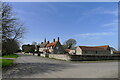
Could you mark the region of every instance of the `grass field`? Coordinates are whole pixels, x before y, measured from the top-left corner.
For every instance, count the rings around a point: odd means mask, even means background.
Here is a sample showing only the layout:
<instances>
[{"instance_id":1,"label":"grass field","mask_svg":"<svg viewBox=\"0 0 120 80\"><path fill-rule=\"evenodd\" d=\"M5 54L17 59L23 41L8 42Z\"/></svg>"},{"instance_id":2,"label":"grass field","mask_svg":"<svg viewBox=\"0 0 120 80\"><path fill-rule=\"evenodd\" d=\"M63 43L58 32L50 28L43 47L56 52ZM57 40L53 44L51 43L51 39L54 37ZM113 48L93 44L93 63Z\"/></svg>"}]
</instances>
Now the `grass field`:
<instances>
[{"instance_id":1,"label":"grass field","mask_svg":"<svg viewBox=\"0 0 120 80\"><path fill-rule=\"evenodd\" d=\"M9 66L13 64L14 60L1 59L0 60L0 67L3 67L1 68Z\"/></svg>"},{"instance_id":2,"label":"grass field","mask_svg":"<svg viewBox=\"0 0 120 80\"><path fill-rule=\"evenodd\" d=\"M8 55L2 56L2 58L15 58L20 57L18 55L14 54L10 54Z\"/></svg>"}]
</instances>

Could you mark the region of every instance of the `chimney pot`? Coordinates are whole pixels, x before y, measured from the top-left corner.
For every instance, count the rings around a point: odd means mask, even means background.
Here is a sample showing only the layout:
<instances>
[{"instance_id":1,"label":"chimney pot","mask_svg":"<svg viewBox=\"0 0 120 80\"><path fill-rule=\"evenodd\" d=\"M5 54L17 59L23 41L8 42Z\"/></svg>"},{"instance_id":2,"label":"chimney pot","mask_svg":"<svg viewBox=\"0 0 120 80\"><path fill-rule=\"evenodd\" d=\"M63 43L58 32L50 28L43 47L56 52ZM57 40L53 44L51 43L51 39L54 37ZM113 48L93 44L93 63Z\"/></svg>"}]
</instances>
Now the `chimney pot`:
<instances>
[{"instance_id":1,"label":"chimney pot","mask_svg":"<svg viewBox=\"0 0 120 80\"><path fill-rule=\"evenodd\" d=\"M48 44L51 42L47 41Z\"/></svg>"},{"instance_id":2,"label":"chimney pot","mask_svg":"<svg viewBox=\"0 0 120 80\"><path fill-rule=\"evenodd\" d=\"M58 40L59 42L59 38L58 36Z\"/></svg>"},{"instance_id":3,"label":"chimney pot","mask_svg":"<svg viewBox=\"0 0 120 80\"><path fill-rule=\"evenodd\" d=\"M55 39L53 39L53 42L55 42Z\"/></svg>"}]
</instances>

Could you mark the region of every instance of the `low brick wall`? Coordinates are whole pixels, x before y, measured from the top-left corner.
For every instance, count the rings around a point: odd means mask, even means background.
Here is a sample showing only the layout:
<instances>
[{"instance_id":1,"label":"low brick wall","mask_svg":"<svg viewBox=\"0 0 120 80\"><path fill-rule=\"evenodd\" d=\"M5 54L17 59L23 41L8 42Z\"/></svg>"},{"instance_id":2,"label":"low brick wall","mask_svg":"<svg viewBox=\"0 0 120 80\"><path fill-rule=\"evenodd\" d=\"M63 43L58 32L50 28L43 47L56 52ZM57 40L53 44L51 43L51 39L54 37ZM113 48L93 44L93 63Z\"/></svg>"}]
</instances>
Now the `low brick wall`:
<instances>
[{"instance_id":1,"label":"low brick wall","mask_svg":"<svg viewBox=\"0 0 120 80\"><path fill-rule=\"evenodd\" d=\"M49 54L49 58L53 58L62 60L66 60L66 61L70 60L70 56L66 54Z\"/></svg>"},{"instance_id":2,"label":"low brick wall","mask_svg":"<svg viewBox=\"0 0 120 80\"><path fill-rule=\"evenodd\" d=\"M79 60L83 61L94 60L120 60L120 55L70 55L71 60L75 61L76 59L76 61Z\"/></svg>"}]
</instances>

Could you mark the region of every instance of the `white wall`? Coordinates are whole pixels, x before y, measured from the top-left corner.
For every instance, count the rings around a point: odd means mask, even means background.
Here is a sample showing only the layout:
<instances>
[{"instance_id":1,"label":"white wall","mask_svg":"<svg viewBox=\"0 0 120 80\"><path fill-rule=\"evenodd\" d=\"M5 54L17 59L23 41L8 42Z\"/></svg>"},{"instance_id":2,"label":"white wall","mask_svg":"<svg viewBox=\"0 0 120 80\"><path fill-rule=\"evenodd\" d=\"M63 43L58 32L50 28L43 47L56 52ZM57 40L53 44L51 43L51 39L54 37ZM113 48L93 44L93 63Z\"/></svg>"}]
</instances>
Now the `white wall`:
<instances>
[{"instance_id":1,"label":"white wall","mask_svg":"<svg viewBox=\"0 0 120 80\"><path fill-rule=\"evenodd\" d=\"M81 48L77 47L76 50L76 55L82 55L82 52Z\"/></svg>"},{"instance_id":2,"label":"white wall","mask_svg":"<svg viewBox=\"0 0 120 80\"><path fill-rule=\"evenodd\" d=\"M45 54L40 54L40 56L45 57L46 57Z\"/></svg>"},{"instance_id":3,"label":"white wall","mask_svg":"<svg viewBox=\"0 0 120 80\"><path fill-rule=\"evenodd\" d=\"M66 60L67 61L71 59L69 55L65 54L49 54L49 58L53 58L62 60Z\"/></svg>"}]
</instances>

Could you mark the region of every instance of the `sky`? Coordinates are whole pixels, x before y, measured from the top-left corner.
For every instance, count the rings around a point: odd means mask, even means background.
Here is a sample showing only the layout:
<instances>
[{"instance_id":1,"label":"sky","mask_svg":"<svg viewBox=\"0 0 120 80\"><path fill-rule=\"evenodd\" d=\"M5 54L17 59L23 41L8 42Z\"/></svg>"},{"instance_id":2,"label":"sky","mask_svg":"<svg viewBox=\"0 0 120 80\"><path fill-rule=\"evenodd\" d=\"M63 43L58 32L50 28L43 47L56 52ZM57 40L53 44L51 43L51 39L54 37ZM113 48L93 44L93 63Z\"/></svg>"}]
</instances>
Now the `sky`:
<instances>
[{"instance_id":1,"label":"sky","mask_svg":"<svg viewBox=\"0 0 120 80\"><path fill-rule=\"evenodd\" d=\"M10 4L13 8L13 10L16 14L16 18L17 16L21 22L23 22L26 29L26 32L23 39L22 40L22 44L30 44L34 41L39 43L43 42L45 38L51 42L53 41L53 38L57 39L57 37L60 37L60 42L62 43L71 38L76 40L77 42L76 46L80 45L81 46L92 46L111 45L109 46L116 48L114 49L118 49L118 7L118 3L116 2L10 2Z\"/></svg>"}]
</instances>

